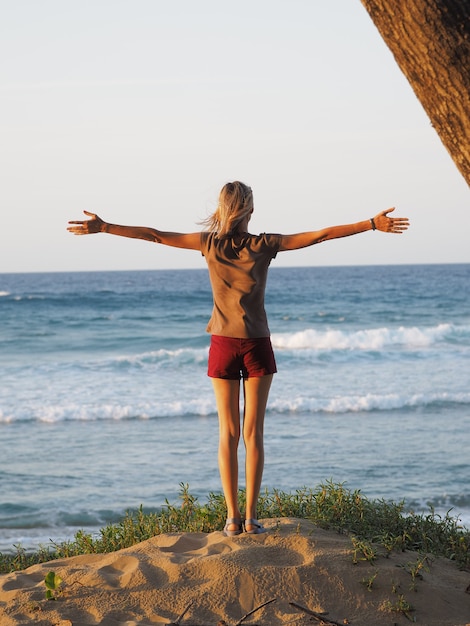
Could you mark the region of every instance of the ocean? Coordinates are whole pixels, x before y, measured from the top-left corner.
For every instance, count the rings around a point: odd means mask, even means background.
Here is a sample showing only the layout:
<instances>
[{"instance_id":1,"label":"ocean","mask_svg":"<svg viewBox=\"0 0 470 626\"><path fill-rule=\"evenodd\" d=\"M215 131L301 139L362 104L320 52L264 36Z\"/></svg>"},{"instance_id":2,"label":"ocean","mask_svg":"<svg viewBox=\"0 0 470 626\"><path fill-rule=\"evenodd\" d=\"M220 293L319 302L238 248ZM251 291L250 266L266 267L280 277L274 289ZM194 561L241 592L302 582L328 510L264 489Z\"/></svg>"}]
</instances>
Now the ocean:
<instances>
[{"instance_id":1,"label":"ocean","mask_svg":"<svg viewBox=\"0 0 470 626\"><path fill-rule=\"evenodd\" d=\"M205 329L213 305L206 269L114 272L0 274L0 551L7 552L20 543L25 549L72 538L79 528L93 533L108 523L119 520L129 509L157 510L167 502L177 504L182 483L202 502L210 492L221 492L217 463L218 423L211 383L205 372L209 340ZM401 501L417 512L449 512L470 528L470 265L416 265L279 268L273 263L269 274L266 305L278 367L266 414L264 488L290 492L331 480L362 492L367 498Z\"/></svg>"}]
</instances>

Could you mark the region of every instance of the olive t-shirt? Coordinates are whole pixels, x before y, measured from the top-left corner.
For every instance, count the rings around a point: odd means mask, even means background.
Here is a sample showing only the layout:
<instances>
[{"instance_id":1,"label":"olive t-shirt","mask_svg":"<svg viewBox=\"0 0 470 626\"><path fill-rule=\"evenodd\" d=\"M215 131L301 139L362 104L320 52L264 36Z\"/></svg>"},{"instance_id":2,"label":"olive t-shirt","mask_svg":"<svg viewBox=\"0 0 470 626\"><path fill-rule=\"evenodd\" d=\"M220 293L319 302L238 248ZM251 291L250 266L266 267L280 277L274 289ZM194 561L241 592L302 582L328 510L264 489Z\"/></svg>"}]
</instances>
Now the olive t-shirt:
<instances>
[{"instance_id":1,"label":"olive t-shirt","mask_svg":"<svg viewBox=\"0 0 470 626\"><path fill-rule=\"evenodd\" d=\"M240 338L249 338L266 337L270 335L264 304L264 297L268 270L271 260L275 258L280 247L282 236L274 234L251 235L247 233L233 236L218 237L216 233L205 232L201 234L201 251L207 262L213 294L214 305L211 318L207 327L207 332L222 336Z\"/></svg>"}]
</instances>

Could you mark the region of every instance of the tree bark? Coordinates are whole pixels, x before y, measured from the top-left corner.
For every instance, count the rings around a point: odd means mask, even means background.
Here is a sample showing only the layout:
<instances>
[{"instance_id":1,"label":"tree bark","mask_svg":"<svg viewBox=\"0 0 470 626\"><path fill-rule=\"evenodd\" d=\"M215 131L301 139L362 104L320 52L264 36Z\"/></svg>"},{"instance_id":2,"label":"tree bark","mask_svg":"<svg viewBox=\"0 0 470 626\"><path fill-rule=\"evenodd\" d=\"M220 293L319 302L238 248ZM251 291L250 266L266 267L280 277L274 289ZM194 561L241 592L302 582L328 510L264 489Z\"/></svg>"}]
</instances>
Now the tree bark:
<instances>
[{"instance_id":1,"label":"tree bark","mask_svg":"<svg viewBox=\"0 0 470 626\"><path fill-rule=\"evenodd\" d=\"M364 6L425 110L446 149L466 181L470 186L470 2L466 0L360 0Z\"/></svg>"}]
</instances>

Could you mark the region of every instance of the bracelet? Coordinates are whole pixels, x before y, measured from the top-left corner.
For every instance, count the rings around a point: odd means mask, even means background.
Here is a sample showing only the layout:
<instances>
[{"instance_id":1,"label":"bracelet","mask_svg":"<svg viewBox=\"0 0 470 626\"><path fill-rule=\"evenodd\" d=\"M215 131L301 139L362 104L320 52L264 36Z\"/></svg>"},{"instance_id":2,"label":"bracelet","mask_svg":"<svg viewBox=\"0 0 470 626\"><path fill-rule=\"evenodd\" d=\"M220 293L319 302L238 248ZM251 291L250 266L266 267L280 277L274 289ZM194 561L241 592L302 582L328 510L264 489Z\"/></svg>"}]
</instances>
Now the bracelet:
<instances>
[{"instance_id":1,"label":"bracelet","mask_svg":"<svg viewBox=\"0 0 470 626\"><path fill-rule=\"evenodd\" d=\"M375 231L376 230L376 226L373 218L370 218L370 222L372 229L373 230Z\"/></svg>"}]
</instances>

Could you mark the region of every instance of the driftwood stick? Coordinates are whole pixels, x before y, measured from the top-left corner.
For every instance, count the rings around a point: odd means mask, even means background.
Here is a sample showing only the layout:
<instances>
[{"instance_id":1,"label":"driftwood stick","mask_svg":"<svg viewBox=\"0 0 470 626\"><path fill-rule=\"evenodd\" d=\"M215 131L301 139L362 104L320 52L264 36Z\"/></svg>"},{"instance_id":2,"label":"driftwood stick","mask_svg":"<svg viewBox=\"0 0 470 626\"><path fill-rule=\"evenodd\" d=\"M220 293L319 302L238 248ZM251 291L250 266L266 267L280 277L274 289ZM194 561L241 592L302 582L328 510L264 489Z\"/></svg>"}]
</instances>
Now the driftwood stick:
<instances>
[{"instance_id":1,"label":"driftwood stick","mask_svg":"<svg viewBox=\"0 0 470 626\"><path fill-rule=\"evenodd\" d=\"M179 617L178 617L176 621L169 624L169 626L180 626L182 620L184 616L192 605L193 603L193 601L191 601L186 607Z\"/></svg>"},{"instance_id":2,"label":"driftwood stick","mask_svg":"<svg viewBox=\"0 0 470 626\"><path fill-rule=\"evenodd\" d=\"M318 613L304 607L294 602L289 602L290 605L300 610L313 617L317 620L322 624L326 625L339 626L344 626L344 621L343 624L334 620L330 620L325 617L324 614Z\"/></svg>"},{"instance_id":3,"label":"driftwood stick","mask_svg":"<svg viewBox=\"0 0 470 626\"><path fill-rule=\"evenodd\" d=\"M274 598L260 605L254 609L244 615L235 625L236 626L240 626L244 620L254 613L262 608L267 605L277 600Z\"/></svg>"}]
</instances>

